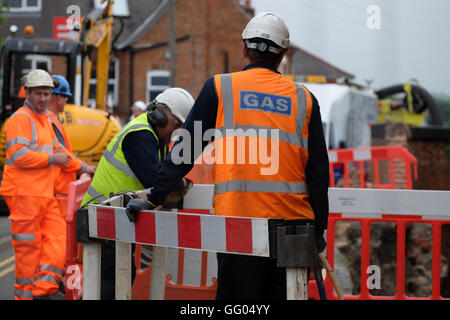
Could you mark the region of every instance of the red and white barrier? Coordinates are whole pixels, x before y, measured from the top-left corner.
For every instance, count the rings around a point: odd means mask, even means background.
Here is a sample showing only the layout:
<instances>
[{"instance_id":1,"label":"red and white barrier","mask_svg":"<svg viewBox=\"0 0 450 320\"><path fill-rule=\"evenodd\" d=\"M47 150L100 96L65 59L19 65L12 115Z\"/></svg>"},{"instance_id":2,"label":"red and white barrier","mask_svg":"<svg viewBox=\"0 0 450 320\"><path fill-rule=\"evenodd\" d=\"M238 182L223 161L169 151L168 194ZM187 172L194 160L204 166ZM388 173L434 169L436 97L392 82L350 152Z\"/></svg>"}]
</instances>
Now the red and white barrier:
<instances>
[{"instance_id":1,"label":"red and white barrier","mask_svg":"<svg viewBox=\"0 0 450 320\"><path fill-rule=\"evenodd\" d=\"M143 211L138 214L136 223L129 222L124 208L97 205L89 207L89 236L93 238L109 239L119 241L185 249L195 249L207 251L237 253L259 256L269 256L268 219L252 218L228 217L200 214L191 214L162 211Z\"/></svg>"}]
</instances>

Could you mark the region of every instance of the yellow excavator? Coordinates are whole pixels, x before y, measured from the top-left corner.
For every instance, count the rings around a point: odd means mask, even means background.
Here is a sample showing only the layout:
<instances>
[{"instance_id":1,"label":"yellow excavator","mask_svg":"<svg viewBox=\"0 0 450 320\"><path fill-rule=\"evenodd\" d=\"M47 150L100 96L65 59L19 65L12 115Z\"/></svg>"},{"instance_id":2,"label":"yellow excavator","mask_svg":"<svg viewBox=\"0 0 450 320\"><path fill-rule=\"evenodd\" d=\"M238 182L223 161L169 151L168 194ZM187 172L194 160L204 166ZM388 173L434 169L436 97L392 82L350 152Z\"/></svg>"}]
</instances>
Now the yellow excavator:
<instances>
[{"instance_id":1,"label":"yellow excavator","mask_svg":"<svg viewBox=\"0 0 450 320\"><path fill-rule=\"evenodd\" d=\"M112 10L113 0L102 1L102 6L79 20L79 40L66 40L37 38L30 34L22 36L13 36L6 39L1 52L2 74L2 87L0 119L1 123L0 142L0 164L2 169L6 160L5 151L5 126L10 115L22 105L24 100L22 79L31 69L42 68L64 75L69 82L73 96L68 102L63 113L58 114L58 118L62 122L71 142L75 156L90 164L97 164L109 142L121 128L119 121L107 111L107 91L108 75L111 59L112 33L113 21ZM90 93L91 75L95 74L96 84L96 91ZM95 109L88 107L88 99L95 100Z\"/></svg>"}]
</instances>

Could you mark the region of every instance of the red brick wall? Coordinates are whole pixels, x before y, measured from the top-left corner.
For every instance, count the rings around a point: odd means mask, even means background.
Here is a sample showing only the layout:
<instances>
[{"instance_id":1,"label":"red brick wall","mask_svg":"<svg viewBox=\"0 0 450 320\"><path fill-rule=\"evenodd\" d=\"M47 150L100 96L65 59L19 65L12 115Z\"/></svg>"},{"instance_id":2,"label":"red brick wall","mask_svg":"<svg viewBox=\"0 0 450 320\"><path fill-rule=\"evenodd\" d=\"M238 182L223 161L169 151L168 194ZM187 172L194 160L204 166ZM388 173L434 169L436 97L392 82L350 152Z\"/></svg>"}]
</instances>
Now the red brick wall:
<instances>
[{"instance_id":1,"label":"red brick wall","mask_svg":"<svg viewBox=\"0 0 450 320\"><path fill-rule=\"evenodd\" d=\"M376 125L385 128L384 133L376 137L372 136L372 146L387 145L401 145L407 149L410 153L416 157L418 170L418 179L413 181L413 189L428 190L450 190L450 151L449 153L450 145L448 137L441 134L441 138L436 134L431 138L424 138L417 134L414 129L407 125L397 124ZM404 173L404 165L402 161L394 162L396 181L400 181L405 180ZM403 186L397 186L399 189ZM426 128L421 130L428 130Z\"/></svg>"},{"instance_id":2,"label":"red brick wall","mask_svg":"<svg viewBox=\"0 0 450 320\"><path fill-rule=\"evenodd\" d=\"M175 7L176 35L177 38L190 35L189 39L177 42L176 47L176 86L186 88L196 98L206 80L214 74L241 70L246 63L243 57L241 35L243 29L249 20L240 8L236 5L235 0L180 0ZM169 46L163 46L154 49L136 53L134 59L134 75L133 100L146 100L146 76L148 71L158 69L170 70L169 60L165 56ZM129 53L119 53L120 63L119 115L125 119L130 115L129 96ZM137 45L150 45L168 41L168 16L165 16L138 41ZM225 52L228 52L228 70L225 69Z\"/></svg>"}]
</instances>

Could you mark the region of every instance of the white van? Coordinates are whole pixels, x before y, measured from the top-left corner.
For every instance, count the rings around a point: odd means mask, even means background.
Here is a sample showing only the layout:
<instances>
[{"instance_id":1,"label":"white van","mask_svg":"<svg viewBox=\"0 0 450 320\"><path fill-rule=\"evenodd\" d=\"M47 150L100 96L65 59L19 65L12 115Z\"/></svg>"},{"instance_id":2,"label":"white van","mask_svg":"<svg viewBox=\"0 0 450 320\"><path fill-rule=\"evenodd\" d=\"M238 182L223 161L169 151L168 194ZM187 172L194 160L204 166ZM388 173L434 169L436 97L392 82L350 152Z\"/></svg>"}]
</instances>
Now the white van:
<instances>
[{"instance_id":1,"label":"white van","mask_svg":"<svg viewBox=\"0 0 450 320\"><path fill-rule=\"evenodd\" d=\"M303 83L317 99L320 105L321 115L326 142L328 149L367 147L371 146L371 125L376 123L377 115L377 95L371 90L363 90L355 89L345 85L320 83Z\"/></svg>"}]
</instances>

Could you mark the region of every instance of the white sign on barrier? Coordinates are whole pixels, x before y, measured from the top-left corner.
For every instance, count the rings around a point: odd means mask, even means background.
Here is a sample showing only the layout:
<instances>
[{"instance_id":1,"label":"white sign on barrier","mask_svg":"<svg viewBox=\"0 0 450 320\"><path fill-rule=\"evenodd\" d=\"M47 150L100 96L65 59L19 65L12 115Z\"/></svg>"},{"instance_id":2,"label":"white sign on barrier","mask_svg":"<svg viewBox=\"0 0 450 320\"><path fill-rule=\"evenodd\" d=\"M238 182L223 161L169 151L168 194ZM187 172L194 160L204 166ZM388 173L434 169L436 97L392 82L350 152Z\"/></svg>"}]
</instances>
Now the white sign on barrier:
<instances>
[{"instance_id":1,"label":"white sign on barrier","mask_svg":"<svg viewBox=\"0 0 450 320\"><path fill-rule=\"evenodd\" d=\"M336 188L335 188L329 188L329 211L335 213L342 213L343 217L369 217L393 214L398 215L413 215L420 216L427 219L440 220L446 220L450 219L450 191L444 191L413 190L381 189Z\"/></svg>"}]
</instances>

